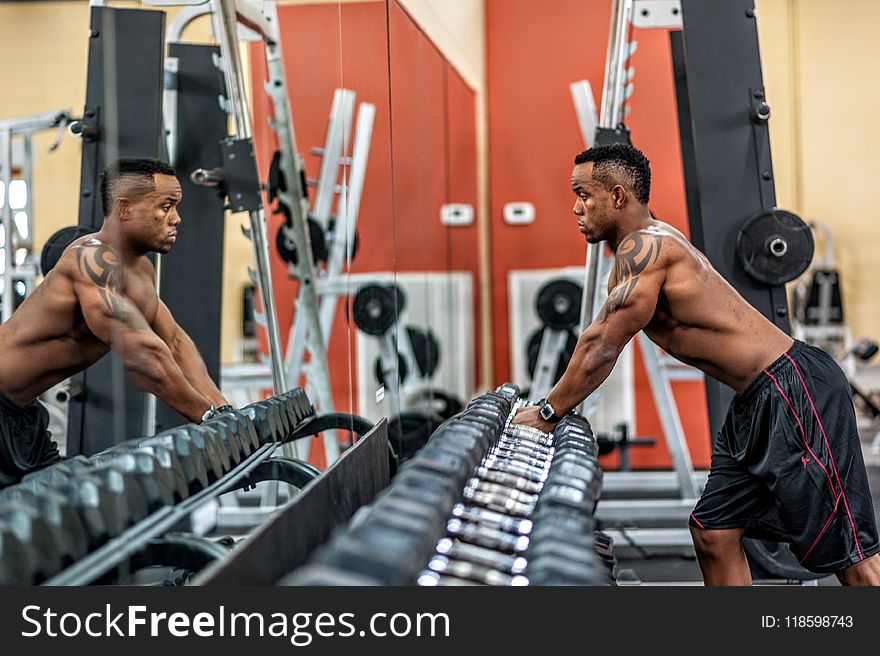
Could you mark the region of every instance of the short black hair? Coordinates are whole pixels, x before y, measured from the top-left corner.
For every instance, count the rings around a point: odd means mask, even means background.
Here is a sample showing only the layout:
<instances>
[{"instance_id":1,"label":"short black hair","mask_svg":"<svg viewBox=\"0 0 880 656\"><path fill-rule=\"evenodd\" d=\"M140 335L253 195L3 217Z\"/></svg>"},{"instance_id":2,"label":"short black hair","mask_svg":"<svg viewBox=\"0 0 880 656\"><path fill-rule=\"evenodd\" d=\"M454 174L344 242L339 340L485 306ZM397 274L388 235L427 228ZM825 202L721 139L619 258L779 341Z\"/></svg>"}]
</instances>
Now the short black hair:
<instances>
[{"instance_id":1,"label":"short black hair","mask_svg":"<svg viewBox=\"0 0 880 656\"><path fill-rule=\"evenodd\" d=\"M161 174L175 176L176 172L170 164L154 158L121 158L107 165L100 176L100 185L103 214L105 218L110 214L113 204L113 198L117 182L124 179L140 178L145 187L155 188L154 174Z\"/></svg>"},{"instance_id":2,"label":"short black hair","mask_svg":"<svg viewBox=\"0 0 880 656\"><path fill-rule=\"evenodd\" d=\"M637 201L644 205L648 204L650 194L651 176L650 163L643 153L632 145L622 143L595 146L578 154L574 161L575 165L593 162L592 178L603 183L606 189L610 189L614 184L624 184L630 187Z\"/></svg>"}]
</instances>

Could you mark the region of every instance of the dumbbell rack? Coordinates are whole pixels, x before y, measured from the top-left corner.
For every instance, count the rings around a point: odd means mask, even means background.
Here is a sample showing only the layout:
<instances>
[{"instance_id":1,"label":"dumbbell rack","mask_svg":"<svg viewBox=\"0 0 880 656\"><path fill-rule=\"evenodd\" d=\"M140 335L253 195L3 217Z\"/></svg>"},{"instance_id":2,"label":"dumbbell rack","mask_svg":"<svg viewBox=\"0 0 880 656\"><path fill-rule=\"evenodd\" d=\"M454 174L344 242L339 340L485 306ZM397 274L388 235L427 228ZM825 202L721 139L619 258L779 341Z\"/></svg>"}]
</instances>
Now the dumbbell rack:
<instances>
[{"instance_id":1,"label":"dumbbell rack","mask_svg":"<svg viewBox=\"0 0 880 656\"><path fill-rule=\"evenodd\" d=\"M551 434L509 423L517 410L525 404L515 386L505 385L472 401L465 411L441 424L427 445L407 463L379 499L356 514L349 526L311 556L310 562L281 581L290 585L607 585L616 582L616 564L610 539L593 531L593 516L601 491L602 472L596 460L598 446L585 419L574 416L564 418Z\"/></svg>"},{"instance_id":2,"label":"dumbbell rack","mask_svg":"<svg viewBox=\"0 0 880 656\"><path fill-rule=\"evenodd\" d=\"M262 481L282 481L301 489L321 473L306 462L271 456L278 446L330 428L344 427L362 434L371 428L370 422L350 415L334 414L317 416L303 389L296 389L197 425L192 424L160 433L152 437L126 441L88 459L80 455L26 476L22 482L0 491L0 584L81 585L96 582L107 583L149 564L189 568L216 560L225 553L223 545L201 536L212 528L216 515L216 497L231 490L250 487Z\"/></svg>"}]
</instances>

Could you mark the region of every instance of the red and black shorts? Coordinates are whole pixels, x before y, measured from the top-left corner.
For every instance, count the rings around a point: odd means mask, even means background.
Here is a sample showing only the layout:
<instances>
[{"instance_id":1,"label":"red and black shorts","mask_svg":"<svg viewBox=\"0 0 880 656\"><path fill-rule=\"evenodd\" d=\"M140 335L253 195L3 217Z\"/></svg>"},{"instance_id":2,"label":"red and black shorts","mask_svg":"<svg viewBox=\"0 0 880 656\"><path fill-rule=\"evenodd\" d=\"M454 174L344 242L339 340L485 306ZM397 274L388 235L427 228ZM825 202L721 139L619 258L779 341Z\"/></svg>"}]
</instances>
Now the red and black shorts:
<instances>
[{"instance_id":1,"label":"red and black shorts","mask_svg":"<svg viewBox=\"0 0 880 656\"><path fill-rule=\"evenodd\" d=\"M798 341L753 381L744 393L734 398L714 448L707 483L688 523L703 529L744 528L746 537L787 543L802 565L813 572L837 572L878 552L878 534L849 385L845 375L833 359L819 349Z\"/></svg>"}]
</instances>

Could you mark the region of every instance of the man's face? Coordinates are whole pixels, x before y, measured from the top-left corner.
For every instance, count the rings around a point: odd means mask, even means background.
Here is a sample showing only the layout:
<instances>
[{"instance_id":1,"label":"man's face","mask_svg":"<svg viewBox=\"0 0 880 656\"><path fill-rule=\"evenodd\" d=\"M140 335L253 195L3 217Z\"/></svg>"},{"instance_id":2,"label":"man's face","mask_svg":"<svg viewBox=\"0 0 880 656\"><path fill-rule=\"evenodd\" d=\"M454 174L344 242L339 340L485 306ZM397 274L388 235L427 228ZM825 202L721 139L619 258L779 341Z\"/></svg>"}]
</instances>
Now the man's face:
<instances>
[{"instance_id":1,"label":"man's face","mask_svg":"<svg viewBox=\"0 0 880 656\"><path fill-rule=\"evenodd\" d=\"M144 250L163 254L168 253L176 240L177 226L182 222L176 208L182 197L180 185L175 176L160 174L154 174L155 189L146 193L137 200L130 201L125 230Z\"/></svg>"},{"instance_id":2,"label":"man's face","mask_svg":"<svg viewBox=\"0 0 880 656\"><path fill-rule=\"evenodd\" d=\"M613 228L613 220L611 194L601 183L593 180L592 176L593 162L575 165L572 174L571 185L576 197L573 212L576 216L580 231L585 237L588 243L597 243L605 240Z\"/></svg>"}]
</instances>

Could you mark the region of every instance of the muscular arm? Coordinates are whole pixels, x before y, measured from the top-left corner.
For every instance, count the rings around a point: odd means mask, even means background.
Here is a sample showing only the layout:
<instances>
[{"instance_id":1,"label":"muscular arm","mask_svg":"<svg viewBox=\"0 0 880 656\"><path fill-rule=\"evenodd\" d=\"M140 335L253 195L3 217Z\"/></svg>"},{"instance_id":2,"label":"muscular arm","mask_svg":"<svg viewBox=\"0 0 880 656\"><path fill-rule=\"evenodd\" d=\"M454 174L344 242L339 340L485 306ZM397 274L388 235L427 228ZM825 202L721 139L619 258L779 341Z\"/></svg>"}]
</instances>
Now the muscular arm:
<instances>
[{"instance_id":1,"label":"muscular arm","mask_svg":"<svg viewBox=\"0 0 880 656\"><path fill-rule=\"evenodd\" d=\"M204 361L191 338L176 322L165 304L160 299L157 313L152 325L153 329L169 348L174 359L190 384L212 403L216 407L225 406L227 402L209 374Z\"/></svg>"},{"instance_id":2,"label":"muscular arm","mask_svg":"<svg viewBox=\"0 0 880 656\"><path fill-rule=\"evenodd\" d=\"M574 353L563 375L547 396L548 401L560 415L567 413L593 392L610 374L623 348L650 320L655 312L660 290L665 280L666 270L665 259L661 258L662 236L641 231L628 236L619 246L615 256L614 286L596 319L579 337ZM518 422L528 423L548 431L549 426L541 421L536 411L525 411L522 418L517 417Z\"/></svg>"},{"instance_id":3,"label":"muscular arm","mask_svg":"<svg viewBox=\"0 0 880 656\"><path fill-rule=\"evenodd\" d=\"M191 420L198 421L211 404L210 400L191 385L179 367L166 344L152 329L136 305L124 295L123 268L117 253L102 243L88 242L76 249L74 289L87 325L92 333L111 348L122 360L128 374L138 385L157 396L170 406Z\"/></svg>"}]
</instances>

